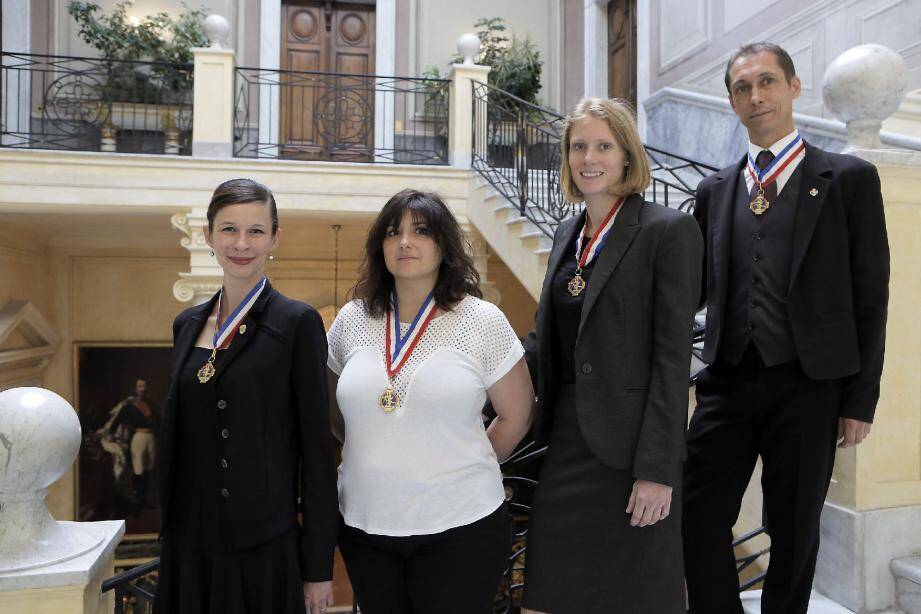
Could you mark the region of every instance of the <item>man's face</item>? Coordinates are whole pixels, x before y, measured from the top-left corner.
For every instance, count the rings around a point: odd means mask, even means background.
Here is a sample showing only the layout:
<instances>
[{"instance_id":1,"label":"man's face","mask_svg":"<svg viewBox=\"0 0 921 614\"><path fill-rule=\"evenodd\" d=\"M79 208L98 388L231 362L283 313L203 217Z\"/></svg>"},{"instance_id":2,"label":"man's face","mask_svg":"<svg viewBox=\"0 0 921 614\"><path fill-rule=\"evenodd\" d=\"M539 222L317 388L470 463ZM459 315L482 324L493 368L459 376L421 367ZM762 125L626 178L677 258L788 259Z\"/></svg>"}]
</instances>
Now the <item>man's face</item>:
<instances>
[{"instance_id":1,"label":"man's face","mask_svg":"<svg viewBox=\"0 0 921 614\"><path fill-rule=\"evenodd\" d=\"M147 384L146 380L138 379L135 386L135 396L141 398L145 397L147 389Z\"/></svg>"},{"instance_id":2,"label":"man's face","mask_svg":"<svg viewBox=\"0 0 921 614\"><path fill-rule=\"evenodd\" d=\"M799 96L801 86L799 78L795 76L788 82L774 54L767 50L759 53L738 58L730 69L730 104L742 123L747 128L751 142L766 148L793 131L793 100Z\"/></svg>"}]
</instances>

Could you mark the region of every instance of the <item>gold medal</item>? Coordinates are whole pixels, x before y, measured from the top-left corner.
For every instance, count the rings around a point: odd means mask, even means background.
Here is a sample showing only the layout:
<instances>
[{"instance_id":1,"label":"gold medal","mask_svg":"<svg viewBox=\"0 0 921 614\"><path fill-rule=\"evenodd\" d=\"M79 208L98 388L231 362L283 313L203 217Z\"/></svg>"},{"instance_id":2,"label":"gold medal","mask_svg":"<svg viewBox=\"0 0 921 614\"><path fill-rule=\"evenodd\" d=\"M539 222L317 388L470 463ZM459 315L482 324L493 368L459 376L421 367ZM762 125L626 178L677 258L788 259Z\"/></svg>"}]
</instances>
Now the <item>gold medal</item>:
<instances>
[{"instance_id":1,"label":"gold medal","mask_svg":"<svg viewBox=\"0 0 921 614\"><path fill-rule=\"evenodd\" d=\"M578 296L582 293L586 286L586 281L581 275L581 269L579 269L573 278L568 282L567 287L570 294L574 297Z\"/></svg>"},{"instance_id":2,"label":"gold medal","mask_svg":"<svg viewBox=\"0 0 921 614\"><path fill-rule=\"evenodd\" d=\"M203 384L208 382L213 377L216 372L216 370L213 364L216 357L216 349L213 349L211 355L205 364L198 370L197 375L199 382Z\"/></svg>"},{"instance_id":3,"label":"gold medal","mask_svg":"<svg viewBox=\"0 0 921 614\"><path fill-rule=\"evenodd\" d=\"M380 396L378 400L379 407L386 413L390 413L400 406L400 399L393 386L392 381L391 383Z\"/></svg>"},{"instance_id":4,"label":"gold medal","mask_svg":"<svg viewBox=\"0 0 921 614\"><path fill-rule=\"evenodd\" d=\"M754 199L750 203L750 210L756 215L760 216L770 207L770 203L766 197L763 188L759 185L758 191Z\"/></svg>"}]
</instances>

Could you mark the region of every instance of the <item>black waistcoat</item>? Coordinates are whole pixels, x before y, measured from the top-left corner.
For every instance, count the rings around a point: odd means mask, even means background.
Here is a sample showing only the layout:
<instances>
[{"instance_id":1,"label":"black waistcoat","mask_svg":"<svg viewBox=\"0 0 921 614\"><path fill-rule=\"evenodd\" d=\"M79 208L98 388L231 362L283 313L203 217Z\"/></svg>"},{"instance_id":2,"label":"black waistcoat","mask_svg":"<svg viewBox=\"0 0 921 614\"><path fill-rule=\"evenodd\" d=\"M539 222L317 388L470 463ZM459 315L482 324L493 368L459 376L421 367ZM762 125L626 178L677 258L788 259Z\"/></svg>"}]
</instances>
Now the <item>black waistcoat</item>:
<instances>
[{"instance_id":1,"label":"black waistcoat","mask_svg":"<svg viewBox=\"0 0 921 614\"><path fill-rule=\"evenodd\" d=\"M749 208L750 199L745 180L739 179L733 212L731 249L730 284L727 298L725 328L719 354L720 358L733 364L738 363L749 342L753 342L765 364L771 366L796 360L796 352L787 313L787 298L790 282L795 214L801 183L802 161L767 211L759 217L754 215Z\"/></svg>"}]
</instances>

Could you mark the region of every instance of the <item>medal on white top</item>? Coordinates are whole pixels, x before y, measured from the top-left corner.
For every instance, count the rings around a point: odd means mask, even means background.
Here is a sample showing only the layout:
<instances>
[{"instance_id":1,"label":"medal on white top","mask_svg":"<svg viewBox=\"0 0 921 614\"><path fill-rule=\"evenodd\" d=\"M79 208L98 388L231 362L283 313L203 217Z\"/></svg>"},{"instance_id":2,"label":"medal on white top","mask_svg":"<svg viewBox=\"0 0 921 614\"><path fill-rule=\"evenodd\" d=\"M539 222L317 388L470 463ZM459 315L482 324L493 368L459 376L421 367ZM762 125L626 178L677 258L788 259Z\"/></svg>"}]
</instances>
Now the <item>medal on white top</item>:
<instances>
[{"instance_id":1,"label":"medal on white top","mask_svg":"<svg viewBox=\"0 0 921 614\"><path fill-rule=\"evenodd\" d=\"M197 375L200 383L205 384L213 377L216 372L214 365L217 350L221 348L232 336L236 331L236 327L245 317L262 292L267 282L267 278L263 276L260 280L224 322L220 324L220 307L224 291L222 287L215 309L218 313L213 340L213 350L206 363L198 370ZM241 333L245 332L245 325L241 325Z\"/></svg>"},{"instance_id":2,"label":"medal on white top","mask_svg":"<svg viewBox=\"0 0 921 614\"><path fill-rule=\"evenodd\" d=\"M389 384L378 400L379 407L388 414L399 407L401 401L395 389L394 381L396 376L406 362L409 357L437 312L437 306L434 300L433 293L429 293L419 310L405 335L400 335L400 325L397 296L395 290L391 297L392 309L387 310L386 335L386 368Z\"/></svg>"},{"instance_id":3,"label":"medal on white top","mask_svg":"<svg viewBox=\"0 0 921 614\"><path fill-rule=\"evenodd\" d=\"M765 196L765 188L771 185L785 168L797 158L806 146L798 132L796 136L764 169L759 169L749 151L748 157L747 170L754 182L758 187L758 191L755 197L750 203L749 208L755 215L760 216L772 205Z\"/></svg>"},{"instance_id":4,"label":"medal on white top","mask_svg":"<svg viewBox=\"0 0 921 614\"><path fill-rule=\"evenodd\" d=\"M583 227L576 244L576 253L577 267L574 277L567 283L567 289L573 297L581 295L586 286L586 282L582 276L582 269L595 259L602 249L613 226L616 216L625 199L621 197L612 207L582 252L582 244L585 239L585 233L587 222Z\"/></svg>"}]
</instances>

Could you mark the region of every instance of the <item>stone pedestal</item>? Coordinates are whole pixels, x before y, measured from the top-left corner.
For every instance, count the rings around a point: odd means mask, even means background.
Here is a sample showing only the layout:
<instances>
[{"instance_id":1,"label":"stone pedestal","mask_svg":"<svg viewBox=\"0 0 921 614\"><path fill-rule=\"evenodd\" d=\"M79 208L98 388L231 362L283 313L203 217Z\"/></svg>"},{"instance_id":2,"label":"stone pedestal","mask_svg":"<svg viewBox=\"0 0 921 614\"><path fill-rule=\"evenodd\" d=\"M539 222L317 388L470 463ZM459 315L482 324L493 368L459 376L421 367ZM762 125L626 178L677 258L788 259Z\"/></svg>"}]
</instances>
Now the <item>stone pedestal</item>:
<instances>
[{"instance_id":1,"label":"stone pedestal","mask_svg":"<svg viewBox=\"0 0 921 614\"><path fill-rule=\"evenodd\" d=\"M486 83L490 67L471 64L456 64L452 66L449 111L449 132L450 164L457 167L470 168L472 160L473 142L474 137L472 108L475 103L473 97L473 81ZM486 109L484 105L477 109L478 119L477 134L481 141L480 146L484 146L486 129L485 123Z\"/></svg>"},{"instance_id":2,"label":"stone pedestal","mask_svg":"<svg viewBox=\"0 0 921 614\"><path fill-rule=\"evenodd\" d=\"M69 531L79 528L80 532L91 533L100 544L87 553L63 562L38 568L0 574L0 612L14 614L105 614L113 612L114 596L112 592L102 594L100 588L102 581L114 575L114 556L115 548L124 534L126 524L121 520L88 523L60 522L63 530Z\"/></svg>"},{"instance_id":3,"label":"stone pedestal","mask_svg":"<svg viewBox=\"0 0 921 614\"><path fill-rule=\"evenodd\" d=\"M891 258L890 296L885 359L880 398L872 430L867 440L855 448L839 451L827 503L823 512L821 544L815 582L816 589L856 613L874 612L894 607L896 602L895 581L890 566L893 559L921 553L921 385L921 323L918 316L918 306L921 302L921 175L921 153L878 150L854 150L853 154L873 163L879 171L885 208Z\"/></svg>"},{"instance_id":4,"label":"stone pedestal","mask_svg":"<svg viewBox=\"0 0 921 614\"><path fill-rule=\"evenodd\" d=\"M234 78L234 51L231 49L213 48L194 48L194 93L193 100L194 108L208 111L195 113L193 119L192 147L194 156L228 158L233 156Z\"/></svg>"}]
</instances>

